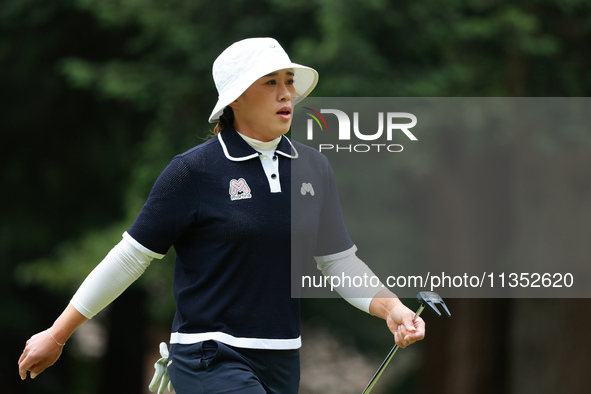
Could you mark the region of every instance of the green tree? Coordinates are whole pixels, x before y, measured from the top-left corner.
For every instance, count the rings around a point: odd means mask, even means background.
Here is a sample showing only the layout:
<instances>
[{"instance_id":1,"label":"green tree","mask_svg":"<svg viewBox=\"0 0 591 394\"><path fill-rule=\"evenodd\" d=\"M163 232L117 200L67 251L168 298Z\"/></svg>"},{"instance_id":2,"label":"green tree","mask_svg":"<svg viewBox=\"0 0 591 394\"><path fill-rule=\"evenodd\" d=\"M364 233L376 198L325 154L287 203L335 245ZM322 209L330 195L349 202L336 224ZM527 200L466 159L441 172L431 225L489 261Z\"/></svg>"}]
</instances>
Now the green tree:
<instances>
[{"instance_id":1,"label":"green tree","mask_svg":"<svg viewBox=\"0 0 591 394\"><path fill-rule=\"evenodd\" d=\"M457 96L587 96L591 90L589 41L591 6L583 0L469 1L314 0L305 2L266 0L246 1L66 0L47 2L34 0L5 0L0 7L0 50L1 80L3 142L0 146L2 193L0 244L2 299L1 316L20 317L0 319L1 329L15 339L9 354L19 353L26 336L52 321L85 275L98 263L136 216L154 180L173 155L205 140L212 129L205 121L217 98L210 72L213 59L230 43L249 36L271 36L278 39L296 62L315 66L322 77L315 96ZM387 247L410 252L406 259L441 259L443 265L482 258L493 264L506 255L523 256L533 249L529 233L548 246L548 256L588 258L590 252L580 248L585 227L571 227L574 247L568 251L553 247L552 232L525 218L556 209L578 224L570 207L584 205L586 191L573 198L572 190L587 183L564 181L587 166L588 140L584 132L576 136L550 131L537 133L527 130L499 141L475 132L466 135L443 129L432 141L430 155L405 166L394 162L392 171L400 188L392 205L415 203L400 219L411 231ZM409 392L430 392L434 383L440 392L539 392L561 381L559 374L568 370L573 391L585 383L567 352L585 349L553 348L562 364L538 381L546 386L527 386L536 369L548 370L550 356L538 348L543 338L565 335L559 328L531 319L529 312L539 309L564 317L564 301L490 300L452 300L453 320L429 323L429 337L420 347L428 355L420 371L435 375L435 381L404 380ZM150 267L146 274L114 308L126 308L127 303L145 305L135 320L151 326L168 327L172 308L170 297L171 257ZM352 323L349 306L337 300L323 300L309 304L309 315L326 315L336 335L353 335L357 343L379 354L390 339L381 322L362 314ZM67 354L54 378L45 376L37 382L47 392L106 390L73 377L79 366ZM558 192L530 211L528 196L543 186ZM111 345L129 342L112 336L123 333L121 313L112 311ZM143 350L136 348L123 355L114 348L107 360L143 358ZM526 340L526 328L534 321L546 329ZM468 244L485 222L490 236ZM15 383L7 391L24 392L40 387ZM419 237L428 247L412 252L407 245ZM548 163L560 163L561 170L548 175ZM583 338L582 323L569 332ZM139 387L140 371L128 379ZM533 348L539 353L533 363L527 352ZM91 380L109 381L99 372ZM10 359L3 370L12 371L14 361ZM347 174L337 174L347 184ZM585 170L576 179L586 179Z\"/></svg>"}]
</instances>

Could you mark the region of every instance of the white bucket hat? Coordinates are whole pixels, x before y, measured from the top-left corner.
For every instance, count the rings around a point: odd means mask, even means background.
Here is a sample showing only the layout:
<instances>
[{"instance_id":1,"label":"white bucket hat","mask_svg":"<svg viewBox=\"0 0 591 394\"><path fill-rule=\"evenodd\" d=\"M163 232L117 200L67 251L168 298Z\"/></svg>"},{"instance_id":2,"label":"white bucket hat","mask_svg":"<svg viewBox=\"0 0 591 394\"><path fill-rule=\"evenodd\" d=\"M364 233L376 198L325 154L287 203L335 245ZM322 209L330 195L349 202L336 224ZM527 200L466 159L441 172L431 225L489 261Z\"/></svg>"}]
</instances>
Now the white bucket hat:
<instances>
[{"instance_id":1,"label":"white bucket hat","mask_svg":"<svg viewBox=\"0 0 591 394\"><path fill-rule=\"evenodd\" d=\"M214 62L212 71L213 77L218 93L218 101L209 118L209 123L215 123L222 114L225 107L234 101L249 87L258 79L270 73L283 69L294 69L294 85L296 93L294 100L294 105L307 96L314 88L318 81L318 73L314 69L291 62L287 54L276 40L271 38L251 38L236 42L223 51Z\"/></svg>"}]
</instances>

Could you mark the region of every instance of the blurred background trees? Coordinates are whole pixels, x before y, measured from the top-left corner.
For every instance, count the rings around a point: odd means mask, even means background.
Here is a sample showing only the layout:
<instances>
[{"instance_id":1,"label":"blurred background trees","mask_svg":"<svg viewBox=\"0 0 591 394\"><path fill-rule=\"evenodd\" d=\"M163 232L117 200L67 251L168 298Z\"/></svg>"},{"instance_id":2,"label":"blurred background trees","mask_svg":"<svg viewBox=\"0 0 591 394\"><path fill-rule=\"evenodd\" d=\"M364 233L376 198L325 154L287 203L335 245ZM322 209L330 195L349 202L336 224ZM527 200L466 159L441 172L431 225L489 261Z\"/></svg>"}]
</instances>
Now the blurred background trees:
<instances>
[{"instance_id":1,"label":"blurred background trees","mask_svg":"<svg viewBox=\"0 0 591 394\"><path fill-rule=\"evenodd\" d=\"M145 366L155 362L155 342L166 339L174 309L171 298L172 255L157 263L92 325L67 348L59 363L34 381L19 382L16 363L27 337L51 325L85 276L120 238L140 209L153 182L172 156L207 139L213 127L206 122L217 96L211 76L212 61L230 43L249 36L277 37L294 61L314 66L322 76L314 96L588 96L591 91L591 4L583 0L461 1L311 0L307 1L97 0L4 0L0 5L0 119L1 125L0 164L0 327L5 351L0 361L4 393L145 393ZM507 255L588 262L591 256L586 240L590 225L588 203L591 192L588 129L576 137L524 129L513 146L477 136L469 140L446 129L435 137L442 148L430 159L438 164L420 175L408 171L396 180L401 189L392 205L413 202L407 239L399 238L384 247L395 250L418 238L426 242L421 257L440 258L442 266L456 260L487 259L491 264ZM591 365L586 313L590 306L588 300L449 300L454 317L448 321L430 321L428 339L391 366L396 377L382 392L505 393L586 392L585 368ZM360 351L377 365L392 343L383 323L353 309L341 300L306 300L306 327L324 327L339 344L328 349L355 349L342 354L356 361ZM486 239L467 242L483 222L490 228ZM303 375L302 392L345 392L307 384ZM557 240L556 217L565 219ZM311 336L330 342L319 330ZM96 337L106 338L104 343L90 343ZM313 366L314 354L303 362Z\"/></svg>"}]
</instances>

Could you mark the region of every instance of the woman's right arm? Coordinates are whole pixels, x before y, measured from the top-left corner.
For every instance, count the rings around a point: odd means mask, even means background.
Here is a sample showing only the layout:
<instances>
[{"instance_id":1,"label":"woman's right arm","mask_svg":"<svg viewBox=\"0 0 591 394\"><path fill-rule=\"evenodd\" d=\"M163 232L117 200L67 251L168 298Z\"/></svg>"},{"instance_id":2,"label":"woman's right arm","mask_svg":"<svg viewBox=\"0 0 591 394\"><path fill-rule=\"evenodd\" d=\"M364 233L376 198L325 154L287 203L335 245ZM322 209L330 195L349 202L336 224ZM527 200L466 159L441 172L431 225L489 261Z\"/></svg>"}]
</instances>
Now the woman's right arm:
<instances>
[{"instance_id":1,"label":"woman's right arm","mask_svg":"<svg viewBox=\"0 0 591 394\"><path fill-rule=\"evenodd\" d=\"M75 294L70 303L64 311L49 329L36 334L27 341L26 346L19 360L19 373L22 380L26 379L27 371L31 371L31 379L35 377L44 370L55 363L62 353L63 346L77 328L95 315L119 296L130 285L141 276L154 257L161 258L161 256L150 252L137 243L128 235L124 233L124 239L114 247L101 263L91 272Z\"/></svg>"},{"instance_id":2,"label":"woman's right arm","mask_svg":"<svg viewBox=\"0 0 591 394\"><path fill-rule=\"evenodd\" d=\"M123 240L113 248L105 258L88 276L78 290L65 310L50 329L36 334L29 340L19 360L19 373L22 379L26 378L27 371L31 371L32 378L56 362L61 355L63 344L79 326L95 315L114 300L143 273L153 259L161 259L183 230L191 224L193 213L187 211L195 208L196 183L191 172L180 158L171 162L157 180L144 207L130 230L123 235Z\"/></svg>"}]
</instances>

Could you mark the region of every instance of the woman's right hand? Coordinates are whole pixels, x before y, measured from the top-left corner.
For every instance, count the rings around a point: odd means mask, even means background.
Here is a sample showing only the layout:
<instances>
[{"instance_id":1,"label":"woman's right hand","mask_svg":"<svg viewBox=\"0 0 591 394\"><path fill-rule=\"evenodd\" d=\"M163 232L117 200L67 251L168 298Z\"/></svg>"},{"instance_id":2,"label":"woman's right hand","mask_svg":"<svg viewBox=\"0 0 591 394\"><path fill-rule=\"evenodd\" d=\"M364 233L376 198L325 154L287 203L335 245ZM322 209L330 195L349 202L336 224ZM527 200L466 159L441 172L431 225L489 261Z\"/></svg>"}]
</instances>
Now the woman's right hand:
<instances>
[{"instance_id":1,"label":"woman's right hand","mask_svg":"<svg viewBox=\"0 0 591 394\"><path fill-rule=\"evenodd\" d=\"M32 336L27 342L24 350L18 361L19 367L19 374L22 380L26 380L28 370L32 380L47 368L54 364L60 357L64 346L59 346L57 342L52 338L49 329Z\"/></svg>"}]
</instances>

